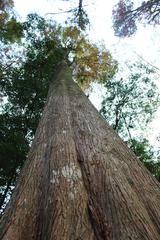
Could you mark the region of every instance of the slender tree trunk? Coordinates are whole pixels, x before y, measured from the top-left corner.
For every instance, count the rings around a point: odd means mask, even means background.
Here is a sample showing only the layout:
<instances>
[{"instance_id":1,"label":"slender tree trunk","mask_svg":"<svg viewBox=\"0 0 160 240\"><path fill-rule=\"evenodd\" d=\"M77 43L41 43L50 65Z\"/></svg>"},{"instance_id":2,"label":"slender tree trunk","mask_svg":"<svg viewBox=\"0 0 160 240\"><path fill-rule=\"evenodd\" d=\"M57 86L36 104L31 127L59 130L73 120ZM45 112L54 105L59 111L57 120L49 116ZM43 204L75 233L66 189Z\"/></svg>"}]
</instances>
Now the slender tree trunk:
<instances>
[{"instance_id":1,"label":"slender tree trunk","mask_svg":"<svg viewBox=\"0 0 160 240\"><path fill-rule=\"evenodd\" d=\"M5 203L8 197L9 194L10 196L9 191L11 191L11 189L13 185L12 183L15 182L16 178L15 174L16 170L16 167L13 167L10 171L10 177L7 182L6 185L6 187L0 199L0 206L1 214L2 214L4 210L3 209L3 205L7 204Z\"/></svg>"},{"instance_id":2,"label":"slender tree trunk","mask_svg":"<svg viewBox=\"0 0 160 240\"><path fill-rule=\"evenodd\" d=\"M82 240L160 240L160 185L151 175L135 156L127 146L107 124L76 84L72 80L71 72L67 66L63 63L56 78L52 81L45 109L38 127L34 141L14 194L1 223L0 239L7 240Z\"/></svg>"},{"instance_id":3,"label":"slender tree trunk","mask_svg":"<svg viewBox=\"0 0 160 240\"><path fill-rule=\"evenodd\" d=\"M3 213L3 209L2 208L5 203L5 201L7 197L7 195L10 189L11 189L11 184L13 179L12 175L11 178L8 180L7 185L0 199L0 209Z\"/></svg>"}]
</instances>

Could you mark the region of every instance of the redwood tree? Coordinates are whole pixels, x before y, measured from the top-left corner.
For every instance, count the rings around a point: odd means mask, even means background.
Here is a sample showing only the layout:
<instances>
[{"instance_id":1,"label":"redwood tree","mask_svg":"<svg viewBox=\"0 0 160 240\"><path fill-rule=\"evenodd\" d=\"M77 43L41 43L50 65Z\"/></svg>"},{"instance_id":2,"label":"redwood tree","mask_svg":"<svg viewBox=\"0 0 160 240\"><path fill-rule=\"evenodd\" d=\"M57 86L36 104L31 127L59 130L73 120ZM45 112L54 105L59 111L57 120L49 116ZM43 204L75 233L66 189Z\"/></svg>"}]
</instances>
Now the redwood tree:
<instances>
[{"instance_id":1,"label":"redwood tree","mask_svg":"<svg viewBox=\"0 0 160 240\"><path fill-rule=\"evenodd\" d=\"M11 200L1 221L0 236L0 240L28 240L33 239L40 240L74 240L78 239L91 240L95 239L118 240L134 239L149 240L160 240L160 185L156 180L141 163L132 152L100 115L77 85L72 79L72 74L66 63L61 63L58 68L56 77L51 82L47 100L31 149L28 155L28 159L23 169L18 183Z\"/></svg>"}]
</instances>

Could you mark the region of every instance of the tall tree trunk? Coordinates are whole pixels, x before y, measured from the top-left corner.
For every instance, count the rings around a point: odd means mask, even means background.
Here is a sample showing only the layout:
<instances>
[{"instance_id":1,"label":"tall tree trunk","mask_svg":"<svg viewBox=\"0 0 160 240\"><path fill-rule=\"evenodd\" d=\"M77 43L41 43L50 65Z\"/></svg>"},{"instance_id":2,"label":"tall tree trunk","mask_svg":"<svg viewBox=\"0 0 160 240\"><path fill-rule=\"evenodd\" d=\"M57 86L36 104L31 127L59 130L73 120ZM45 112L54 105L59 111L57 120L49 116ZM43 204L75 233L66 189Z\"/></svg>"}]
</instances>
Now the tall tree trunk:
<instances>
[{"instance_id":1,"label":"tall tree trunk","mask_svg":"<svg viewBox=\"0 0 160 240\"><path fill-rule=\"evenodd\" d=\"M107 124L76 84L72 80L71 72L67 66L63 63L60 68L56 77L51 84L45 109L38 127L34 141L14 194L1 223L0 240L29 240L33 239L40 240L125 240L160 240L160 185L151 175L126 145Z\"/></svg>"}]
</instances>

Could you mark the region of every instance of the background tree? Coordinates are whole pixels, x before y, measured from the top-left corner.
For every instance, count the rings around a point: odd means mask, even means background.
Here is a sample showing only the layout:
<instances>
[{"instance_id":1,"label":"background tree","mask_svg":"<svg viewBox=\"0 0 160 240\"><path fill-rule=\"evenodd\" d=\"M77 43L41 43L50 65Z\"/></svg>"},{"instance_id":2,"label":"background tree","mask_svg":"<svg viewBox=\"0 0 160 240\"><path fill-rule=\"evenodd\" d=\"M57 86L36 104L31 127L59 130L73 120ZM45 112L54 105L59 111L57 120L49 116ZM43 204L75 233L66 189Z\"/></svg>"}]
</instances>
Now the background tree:
<instances>
[{"instance_id":1,"label":"background tree","mask_svg":"<svg viewBox=\"0 0 160 240\"><path fill-rule=\"evenodd\" d=\"M119 2L114 6L113 11L113 25L114 31L116 36L123 37L130 36L136 32L137 28L137 21L144 23L158 25L160 24L160 2L159 0L155 0L143 1L142 2L140 6L135 8L135 5L133 1L129 0L119 0Z\"/></svg>"},{"instance_id":2,"label":"background tree","mask_svg":"<svg viewBox=\"0 0 160 240\"><path fill-rule=\"evenodd\" d=\"M12 0L1 0L0 5L0 41L5 43L9 41L10 42L14 42L20 39L20 38L22 34L22 27L20 23L21 22L18 22L14 13L13 8L14 4Z\"/></svg>"},{"instance_id":3,"label":"background tree","mask_svg":"<svg viewBox=\"0 0 160 240\"><path fill-rule=\"evenodd\" d=\"M24 159L24 151L25 155L28 150L26 145L26 141L21 133L22 129L20 125L20 121L16 118L15 114L9 113L9 107L5 105L5 111L2 107L4 101L6 101L6 96L2 88L5 72L9 66L16 62L16 54L12 54L15 48L14 43L19 42L22 36L22 25L17 20L13 10L14 5L12 0L2 1L0 3L0 99L0 107L1 111L0 118L0 123L1 127L0 132L0 167L0 208L2 207L7 198L7 194L11 193L13 185L18 174L19 170L17 166L21 166ZM17 143L20 141L19 146ZM1 113L4 111L4 114Z\"/></svg>"},{"instance_id":4,"label":"background tree","mask_svg":"<svg viewBox=\"0 0 160 240\"><path fill-rule=\"evenodd\" d=\"M143 138L138 139L134 138L133 140L132 138L132 143L129 145L130 147L140 160L142 162L143 162L146 167L156 178L160 183L160 156L158 151L155 151L153 147L152 147L147 139Z\"/></svg>"},{"instance_id":5,"label":"background tree","mask_svg":"<svg viewBox=\"0 0 160 240\"><path fill-rule=\"evenodd\" d=\"M69 13L67 14L71 16L68 16L67 21L69 21L72 26L76 26L77 27L81 30L84 31L90 23L87 12L85 9L85 7L83 3L84 3L83 0L77 0L74 7L69 7L71 8L65 11L53 12L46 13L48 14L45 15L51 15L64 14ZM67 2L72 3L72 1L68 0L61 0Z\"/></svg>"},{"instance_id":6,"label":"background tree","mask_svg":"<svg viewBox=\"0 0 160 240\"><path fill-rule=\"evenodd\" d=\"M152 120L155 113L160 104L160 98L158 88L154 82L154 78L155 70L148 65L138 63L130 67L131 72L129 76L124 79L117 76L107 81L105 85L106 89L106 93L102 105L101 113L110 124L117 133L126 141L128 145L145 165L157 178L159 180L160 169L160 165L157 153L154 150L149 144L145 137L141 137L148 128L148 125Z\"/></svg>"}]
</instances>

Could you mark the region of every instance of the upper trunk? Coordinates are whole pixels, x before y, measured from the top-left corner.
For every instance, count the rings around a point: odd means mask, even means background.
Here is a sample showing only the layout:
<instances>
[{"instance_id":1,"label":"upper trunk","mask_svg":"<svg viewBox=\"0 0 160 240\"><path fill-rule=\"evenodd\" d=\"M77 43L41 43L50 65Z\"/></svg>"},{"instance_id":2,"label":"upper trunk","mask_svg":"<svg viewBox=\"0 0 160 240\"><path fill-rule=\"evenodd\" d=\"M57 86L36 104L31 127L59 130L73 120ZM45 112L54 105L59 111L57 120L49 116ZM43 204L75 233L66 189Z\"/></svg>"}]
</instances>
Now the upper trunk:
<instances>
[{"instance_id":1,"label":"upper trunk","mask_svg":"<svg viewBox=\"0 0 160 240\"><path fill-rule=\"evenodd\" d=\"M0 239L7 240L28 240L32 239L41 240L103 240L101 239L110 240L160 240L160 185L150 174L126 145L108 125L79 88L77 84L72 81L71 73L67 65L62 64L56 77L51 84L45 109L38 127L34 141L26 163L22 171L20 179L6 212L2 220L0 234Z\"/></svg>"}]
</instances>

